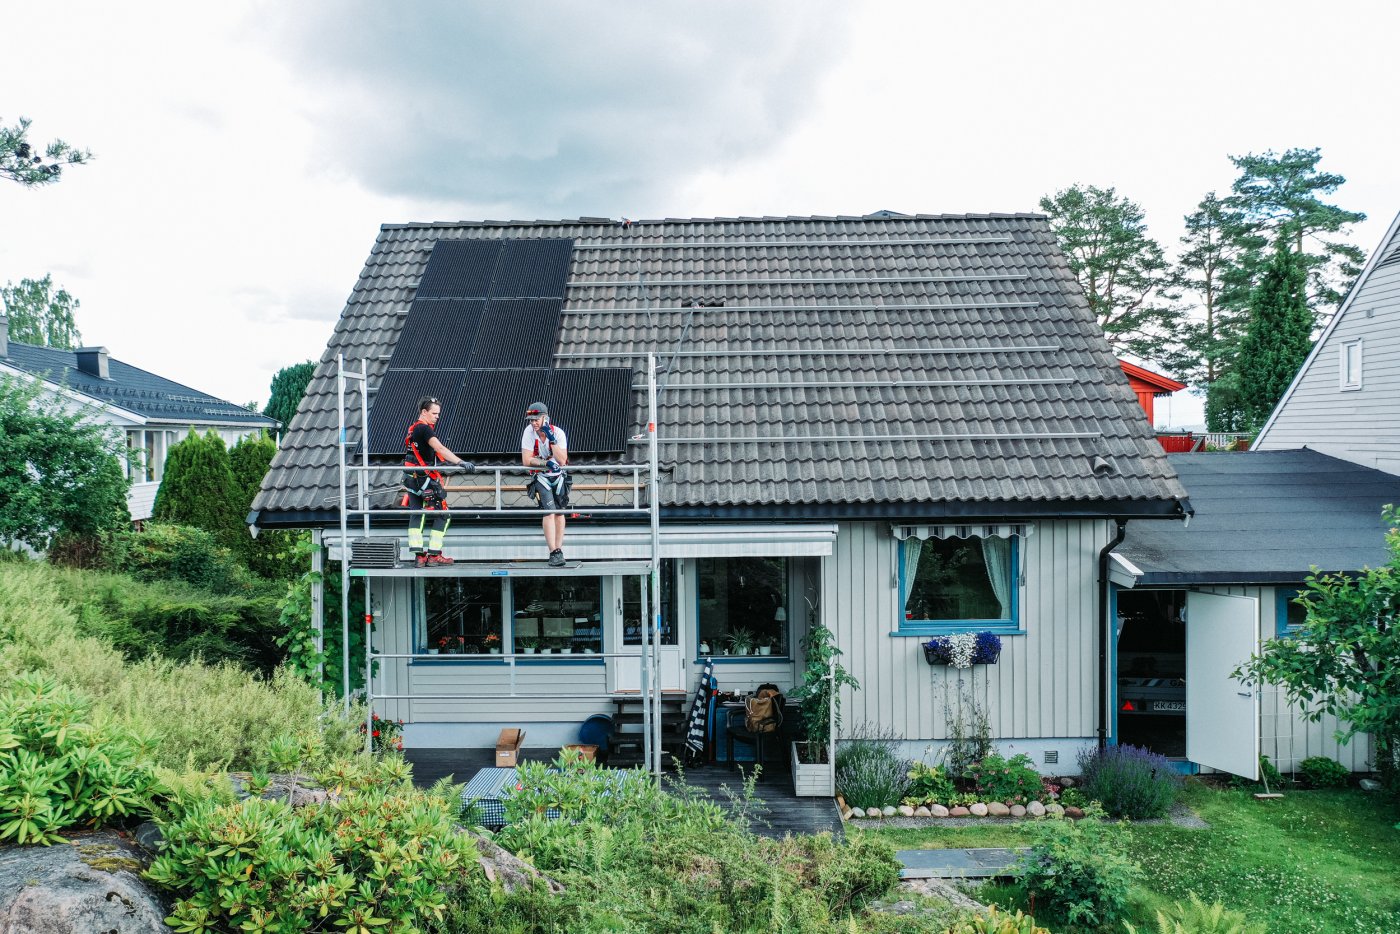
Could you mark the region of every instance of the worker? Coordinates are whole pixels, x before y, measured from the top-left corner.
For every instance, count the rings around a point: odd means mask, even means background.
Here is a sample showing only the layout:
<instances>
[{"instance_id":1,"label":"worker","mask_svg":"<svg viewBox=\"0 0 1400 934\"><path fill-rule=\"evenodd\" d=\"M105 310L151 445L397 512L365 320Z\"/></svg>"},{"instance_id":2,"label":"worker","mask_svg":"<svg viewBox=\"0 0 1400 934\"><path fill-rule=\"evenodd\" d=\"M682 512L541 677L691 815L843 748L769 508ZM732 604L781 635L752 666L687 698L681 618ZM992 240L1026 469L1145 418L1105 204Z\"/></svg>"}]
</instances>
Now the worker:
<instances>
[{"instance_id":1,"label":"worker","mask_svg":"<svg viewBox=\"0 0 1400 934\"><path fill-rule=\"evenodd\" d=\"M417 567L451 566L454 560L442 554L445 534L450 522L441 472L433 469L442 461L471 469L474 465L460 458L447 448L437 436L435 428L441 414L441 402L434 397L426 396L419 398L417 420L410 426L405 438L405 472L403 480L404 494L401 505L414 510L423 510L410 517L408 531L409 547ZM440 511L442 515L434 516L425 548L425 530L430 512Z\"/></svg>"},{"instance_id":2,"label":"worker","mask_svg":"<svg viewBox=\"0 0 1400 934\"><path fill-rule=\"evenodd\" d=\"M525 417L527 422L522 438L522 462L525 467L534 468L527 491L541 509L563 510L568 508L571 479L565 468L568 463L567 437L563 428L551 422L546 404L542 402L534 402L527 408ZM549 553L548 564L554 568L565 564L562 547L565 530L565 515L561 512L543 515L542 525Z\"/></svg>"}]
</instances>

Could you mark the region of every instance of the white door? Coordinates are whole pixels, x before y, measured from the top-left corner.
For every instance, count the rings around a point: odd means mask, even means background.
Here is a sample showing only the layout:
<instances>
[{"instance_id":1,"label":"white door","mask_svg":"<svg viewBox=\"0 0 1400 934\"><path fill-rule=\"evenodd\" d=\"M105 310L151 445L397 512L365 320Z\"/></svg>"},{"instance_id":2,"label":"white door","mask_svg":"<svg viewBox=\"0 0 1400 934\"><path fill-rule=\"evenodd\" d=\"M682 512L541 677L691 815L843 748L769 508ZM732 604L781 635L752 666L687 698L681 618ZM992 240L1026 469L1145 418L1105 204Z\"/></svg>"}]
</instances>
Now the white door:
<instances>
[{"instance_id":1,"label":"white door","mask_svg":"<svg viewBox=\"0 0 1400 934\"><path fill-rule=\"evenodd\" d=\"M1258 602L1257 598L1190 592L1186 596L1186 702L1187 758L1195 763L1252 780L1258 779L1260 707L1257 688L1232 678L1231 672L1258 650Z\"/></svg>"},{"instance_id":2,"label":"white door","mask_svg":"<svg viewBox=\"0 0 1400 934\"><path fill-rule=\"evenodd\" d=\"M614 622L612 644L618 648L610 649L624 656L612 659L610 685L612 691L639 691L641 687L641 609L639 599L639 585L636 578L614 578ZM678 621L675 617L668 580L663 572L663 587L666 597L659 639L659 676L663 690L685 690L685 667Z\"/></svg>"}]
</instances>

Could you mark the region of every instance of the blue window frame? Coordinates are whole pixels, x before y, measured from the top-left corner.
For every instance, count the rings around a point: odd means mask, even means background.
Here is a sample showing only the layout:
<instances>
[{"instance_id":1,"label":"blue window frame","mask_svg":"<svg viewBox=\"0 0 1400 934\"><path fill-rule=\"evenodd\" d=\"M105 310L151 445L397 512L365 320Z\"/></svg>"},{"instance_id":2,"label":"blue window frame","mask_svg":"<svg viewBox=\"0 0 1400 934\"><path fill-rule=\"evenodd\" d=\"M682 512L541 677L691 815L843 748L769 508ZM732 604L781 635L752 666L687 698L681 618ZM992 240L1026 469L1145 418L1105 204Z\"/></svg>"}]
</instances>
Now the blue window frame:
<instances>
[{"instance_id":1,"label":"blue window frame","mask_svg":"<svg viewBox=\"0 0 1400 934\"><path fill-rule=\"evenodd\" d=\"M898 542L900 610L898 635L923 636L982 629L1002 634L1021 633L1019 614L1020 535L1007 537L911 538Z\"/></svg>"},{"instance_id":2,"label":"blue window frame","mask_svg":"<svg viewBox=\"0 0 1400 934\"><path fill-rule=\"evenodd\" d=\"M1276 601L1276 636L1282 638L1290 637L1297 634L1306 623L1306 610L1293 601L1304 589L1299 587L1290 588L1280 587L1275 589Z\"/></svg>"}]
</instances>

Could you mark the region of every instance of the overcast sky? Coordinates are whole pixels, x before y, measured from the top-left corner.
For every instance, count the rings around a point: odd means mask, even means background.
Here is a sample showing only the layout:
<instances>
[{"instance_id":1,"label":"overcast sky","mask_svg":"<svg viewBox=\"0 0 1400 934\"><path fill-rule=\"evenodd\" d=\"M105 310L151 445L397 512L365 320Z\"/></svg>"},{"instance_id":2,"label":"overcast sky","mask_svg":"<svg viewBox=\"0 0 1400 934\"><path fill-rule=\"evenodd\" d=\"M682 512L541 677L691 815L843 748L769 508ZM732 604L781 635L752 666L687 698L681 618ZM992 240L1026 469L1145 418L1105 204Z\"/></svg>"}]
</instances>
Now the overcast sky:
<instances>
[{"instance_id":1,"label":"overcast sky","mask_svg":"<svg viewBox=\"0 0 1400 934\"><path fill-rule=\"evenodd\" d=\"M1208 190L1226 191L1235 175L1227 155L1321 146L1324 169L1348 177L1335 201L1369 216L1351 238L1370 253L1400 207L1400 100L1394 69L1397 7L1384 3L892 3L632 0L529 2L74 3L60 1L9 8L0 63L0 124L33 118L32 141L62 137L97 156L47 189L0 186L0 282L52 275L82 301L78 322L85 343L106 345L117 358L233 401L265 403L275 370L320 355L382 222L525 218L907 213L1034 211L1040 196L1078 182L1113 187L1144 205L1152 234L1174 247L1184 216ZM1179 424L1199 420L1199 405L1176 400L1171 413Z\"/></svg>"}]
</instances>

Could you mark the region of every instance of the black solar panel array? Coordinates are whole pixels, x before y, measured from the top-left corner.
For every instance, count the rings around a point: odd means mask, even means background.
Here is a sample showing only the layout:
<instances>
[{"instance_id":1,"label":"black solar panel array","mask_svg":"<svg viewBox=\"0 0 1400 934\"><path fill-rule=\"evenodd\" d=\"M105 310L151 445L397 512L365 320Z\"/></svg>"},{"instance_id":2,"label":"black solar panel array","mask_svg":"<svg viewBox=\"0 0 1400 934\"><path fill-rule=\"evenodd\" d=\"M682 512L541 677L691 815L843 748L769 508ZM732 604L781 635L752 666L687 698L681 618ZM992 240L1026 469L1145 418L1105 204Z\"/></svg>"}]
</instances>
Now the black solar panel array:
<instances>
[{"instance_id":1,"label":"black solar panel array","mask_svg":"<svg viewBox=\"0 0 1400 934\"><path fill-rule=\"evenodd\" d=\"M567 429L572 452L619 452L625 449L627 417L631 407L630 369L551 370L573 249L573 239L502 240L443 240L435 245L372 405L369 440L372 453L399 455L419 397L427 394L442 399L443 413L436 430L446 445L460 455L516 455L524 426L523 413L530 401L547 400L556 420Z\"/></svg>"}]
</instances>

